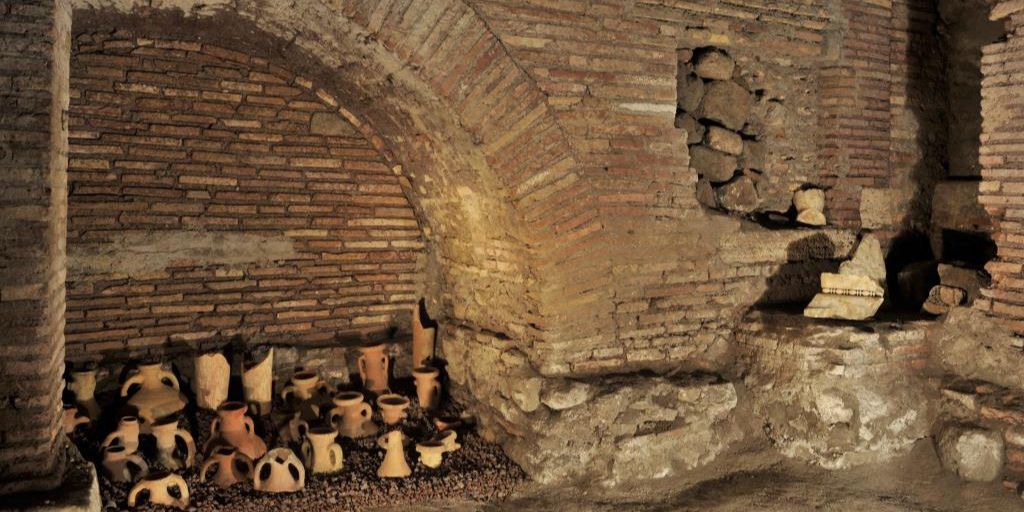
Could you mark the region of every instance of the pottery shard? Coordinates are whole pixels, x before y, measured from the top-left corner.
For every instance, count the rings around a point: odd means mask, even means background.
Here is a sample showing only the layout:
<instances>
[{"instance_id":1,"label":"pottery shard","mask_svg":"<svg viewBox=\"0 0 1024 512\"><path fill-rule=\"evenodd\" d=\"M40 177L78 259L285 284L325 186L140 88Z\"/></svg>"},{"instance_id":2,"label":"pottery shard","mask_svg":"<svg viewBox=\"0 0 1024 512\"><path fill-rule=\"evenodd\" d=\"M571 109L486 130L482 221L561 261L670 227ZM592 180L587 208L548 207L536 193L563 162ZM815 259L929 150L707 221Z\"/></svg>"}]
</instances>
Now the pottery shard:
<instances>
[{"instance_id":1,"label":"pottery shard","mask_svg":"<svg viewBox=\"0 0 1024 512\"><path fill-rule=\"evenodd\" d=\"M959 288L939 284L932 288L922 306L924 312L936 315L940 315L948 313L952 308L963 304L966 297L966 292Z\"/></svg>"},{"instance_id":2,"label":"pottery shard","mask_svg":"<svg viewBox=\"0 0 1024 512\"><path fill-rule=\"evenodd\" d=\"M766 169L767 155L767 146L764 142L747 140L743 142L743 148L739 158L739 165L743 168L762 170Z\"/></svg>"},{"instance_id":3,"label":"pottery shard","mask_svg":"<svg viewBox=\"0 0 1024 512\"><path fill-rule=\"evenodd\" d=\"M680 73L680 77L677 81L677 103L679 108L686 112L694 112L698 109L705 94L705 84L697 75L690 73Z\"/></svg>"},{"instance_id":4,"label":"pottery shard","mask_svg":"<svg viewBox=\"0 0 1024 512\"><path fill-rule=\"evenodd\" d=\"M984 482L996 480L1002 473L1004 464L1004 440L1000 433L980 428L961 425L952 425L943 429L937 440L937 451L944 467L966 480Z\"/></svg>"},{"instance_id":5,"label":"pottery shard","mask_svg":"<svg viewBox=\"0 0 1024 512\"><path fill-rule=\"evenodd\" d=\"M827 220L824 214L820 211L808 210L800 212L797 216L796 221L801 224L812 226L824 226L827 224Z\"/></svg>"},{"instance_id":6,"label":"pottery shard","mask_svg":"<svg viewBox=\"0 0 1024 512\"><path fill-rule=\"evenodd\" d=\"M742 154L743 150L743 139L736 133L716 126L709 127L705 136L705 144L709 147L727 154L738 156Z\"/></svg>"},{"instance_id":7,"label":"pottery shard","mask_svg":"<svg viewBox=\"0 0 1024 512\"><path fill-rule=\"evenodd\" d=\"M721 205L728 210L732 211L745 213L752 212L758 205L758 196L755 185L754 180L747 176L743 176L736 180L723 186L718 189L718 198Z\"/></svg>"},{"instance_id":8,"label":"pottery shard","mask_svg":"<svg viewBox=\"0 0 1024 512\"><path fill-rule=\"evenodd\" d=\"M733 176L737 168L737 162L735 157L712 149L701 145L690 147L690 166L694 168L698 174L713 183L720 183L730 180Z\"/></svg>"},{"instance_id":9,"label":"pottery shard","mask_svg":"<svg viewBox=\"0 0 1024 512\"><path fill-rule=\"evenodd\" d=\"M798 211L811 210L821 211L824 209L825 201L824 191L820 189L808 189L806 190L799 190L794 193L793 203Z\"/></svg>"},{"instance_id":10,"label":"pottery shard","mask_svg":"<svg viewBox=\"0 0 1024 512\"><path fill-rule=\"evenodd\" d=\"M675 123L675 127L686 130L687 136L687 144L697 144L702 141L706 132L706 127L698 122L691 114L681 113L676 116Z\"/></svg>"},{"instance_id":11,"label":"pottery shard","mask_svg":"<svg viewBox=\"0 0 1024 512\"><path fill-rule=\"evenodd\" d=\"M732 81L714 81L706 86L705 93L697 117L721 124L725 127L735 131L740 130L746 122L753 103L753 99L749 92L738 84Z\"/></svg>"},{"instance_id":12,"label":"pottery shard","mask_svg":"<svg viewBox=\"0 0 1024 512\"><path fill-rule=\"evenodd\" d=\"M695 70L697 75L703 78L714 80L729 80L732 76L736 66L735 61L723 52L715 51L709 51L699 56L696 63Z\"/></svg>"},{"instance_id":13,"label":"pottery shard","mask_svg":"<svg viewBox=\"0 0 1024 512\"><path fill-rule=\"evenodd\" d=\"M707 179L701 179L697 181L696 190L696 194L698 202L707 207L712 208L718 208L719 206L716 192L710 183Z\"/></svg>"}]
</instances>

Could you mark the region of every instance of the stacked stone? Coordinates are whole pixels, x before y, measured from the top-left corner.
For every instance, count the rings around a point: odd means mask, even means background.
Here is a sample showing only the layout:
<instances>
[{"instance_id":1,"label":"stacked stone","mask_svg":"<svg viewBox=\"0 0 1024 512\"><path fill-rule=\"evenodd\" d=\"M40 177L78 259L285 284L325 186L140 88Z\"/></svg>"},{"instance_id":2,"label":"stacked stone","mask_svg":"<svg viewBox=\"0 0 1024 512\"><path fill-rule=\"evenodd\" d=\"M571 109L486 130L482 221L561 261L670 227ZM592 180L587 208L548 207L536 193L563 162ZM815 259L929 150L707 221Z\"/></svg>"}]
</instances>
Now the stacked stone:
<instances>
[{"instance_id":1,"label":"stacked stone","mask_svg":"<svg viewBox=\"0 0 1024 512\"><path fill-rule=\"evenodd\" d=\"M749 213L755 210L760 202L756 183L764 169L765 146L756 140L758 123L750 120L755 95L741 75L735 61L726 52L716 49L704 49L696 51L680 51L679 56L676 127L686 130L690 156L690 164L699 176L697 187L698 200L706 206L741 213Z\"/></svg>"}]
</instances>

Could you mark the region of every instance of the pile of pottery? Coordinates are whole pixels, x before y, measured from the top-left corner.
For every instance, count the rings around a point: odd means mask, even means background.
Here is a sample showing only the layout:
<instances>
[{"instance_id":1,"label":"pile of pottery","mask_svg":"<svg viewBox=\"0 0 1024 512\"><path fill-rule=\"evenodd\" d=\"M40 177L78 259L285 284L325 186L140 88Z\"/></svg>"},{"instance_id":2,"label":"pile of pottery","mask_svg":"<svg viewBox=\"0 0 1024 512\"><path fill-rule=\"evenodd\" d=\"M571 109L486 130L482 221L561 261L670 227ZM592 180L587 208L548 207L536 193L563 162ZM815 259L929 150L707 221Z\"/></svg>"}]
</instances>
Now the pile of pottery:
<instances>
[{"instance_id":1,"label":"pile of pottery","mask_svg":"<svg viewBox=\"0 0 1024 512\"><path fill-rule=\"evenodd\" d=\"M119 418L116 429L100 443L101 472L111 483L134 484L127 497L130 507L143 501L186 509L189 504L189 488L182 476L172 472L196 468L200 482L211 482L223 489L242 483L259 492L288 493L304 489L306 474L335 474L345 469L341 438L359 439L377 436L376 443L384 452L376 475L381 478L404 478L412 474L406 449L414 443L420 465L434 470L444 464L445 455L460 448L454 428L459 420L437 416L432 420L439 433L414 442L402 427L413 399L391 391L389 376L392 361L384 342L360 345L357 366L360 382L335 386L323 379L315 369L300 368L274 393L273 348L242 364L242 401L229 401L230 361L220 352L196 356L193 388L198 408L217 412L200 451L189 431L179 426L179 419L188 402L174 373L158 363L142 364L125 378L120 388L121 398L136 414ZM442 396L441 371L433 365L436 328L425 325L420 305L413 310L413 375L416 403L428 414L437 411ZM68 389L75 393L76 403L65 408L65 430L70 433L99 416L95 399L96 369L88 369L72 373ZM156 453L141 453L139 436L153 436ZM272 447L259 435L256 418L269 427ZM168 471L150 472L156 466Z\"/></svg>"}]
</instances>

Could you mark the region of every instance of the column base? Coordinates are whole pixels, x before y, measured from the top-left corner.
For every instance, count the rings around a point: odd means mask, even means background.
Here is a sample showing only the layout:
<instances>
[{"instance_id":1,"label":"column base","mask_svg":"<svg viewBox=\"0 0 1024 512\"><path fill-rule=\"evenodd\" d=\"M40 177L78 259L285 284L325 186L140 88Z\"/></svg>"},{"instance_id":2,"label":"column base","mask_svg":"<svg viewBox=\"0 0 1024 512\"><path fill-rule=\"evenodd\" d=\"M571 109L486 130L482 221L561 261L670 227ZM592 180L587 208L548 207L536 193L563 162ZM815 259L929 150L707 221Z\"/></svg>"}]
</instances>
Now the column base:
<instances>
[{"instance_id":1,"label":"column base","mask_svg":"<svg viewBox=\"0 0 1024 512\"><path fill-rule=\"evenodd\" d=\"M4 497L0 502L0 512L101 512L102 505L95 466L83 458L79 451L71 442L64 438L64 447L66 459L62 484L52 491L18 494Z\"/></svg>"}]
</instances>

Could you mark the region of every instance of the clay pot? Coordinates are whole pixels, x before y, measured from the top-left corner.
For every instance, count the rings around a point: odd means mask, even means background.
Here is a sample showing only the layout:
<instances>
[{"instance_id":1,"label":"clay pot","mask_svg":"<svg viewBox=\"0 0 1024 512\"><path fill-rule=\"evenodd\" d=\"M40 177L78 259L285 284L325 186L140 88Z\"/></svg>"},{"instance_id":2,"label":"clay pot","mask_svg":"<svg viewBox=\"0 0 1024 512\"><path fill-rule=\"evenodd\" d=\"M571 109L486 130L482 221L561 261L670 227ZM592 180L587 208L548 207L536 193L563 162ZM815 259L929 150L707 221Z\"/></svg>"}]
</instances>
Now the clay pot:
<instances>
[{"instance_id":1,"label":"clay pot","mask_svg":"<svg viewBox=\"0 0 1024 512\"><path fill-rule=\"evenodd\" d=\"M86 414L91 418L98 418L101 411L95 397L95 391L97 383L97 370L93 368L72 370L70 374L71 380L66 384L66 388L70 391L74 393L76 403L80 406L80 410Z\"/></svg>"},{"instance_id":2,"label":"clay pot","mask_svg":"<svg viewBox=\"0 0 1024 512\"><path fill-rule=\"evenodd\" d=\"M68 435L72 434L80 425L86 425L90 423L89 417L79 415L78 407L74 405L65 404L63 410L62 421L64 433Z\"/></svg>"},{"instance_id":3,"label":"clay pot","mask_svg":"<svg viewBox=\"0 0 1024 512\"><path fill-rule=\"evenodd\" d=\"M149 432L149 425L159 418L179 413L187 404L186 398L180 393L180 385L175 375L171 371L164 369L160 363L139 364L137 372L129 376L122 385L120 394L123 398L129 396L131 387L136 384L142 386L132 394L126 403L136 408L144 432Z\"/></svg>"},{"instance_id":4,"label":"clay pot","mask_svg":"<svg viewBox=\"0 0 1024 512\"><path fill-rule=\"evenodd\" d=\"M342 436L355 439L375 434L378 430L372 419L372 407L364 401L363 393L350 391L338 393L333 400L335 407L330 412L330 419Z\"/></svg>"},{"instance_id":5,"label":"clay pot","mask_svg":"<svg viewBox=\"0 0 1024 512\"><path fill-rule=\"evenodd\" d=\"M380 394L388 391L388 376L390 364L389 356L385 352L386 345L381 342L364 344L357 349L362 353L357 361L358 370L365 389L376 394Z\"/></svg>"},{"instance_id":6,"label":"clay pot","mask_svg":"<svg viewBox=\"0 0 1024 512\"><path fill-rule=\"evenodd\" d=\"M201 409L214 410L220 405L227 400L231 375L230 365L223 353L215 352L197 355L194 362L195 370L195 390L197 404Z\"/></svg>"},{"instance_id":7,"label":"clay pot","mask_svg":"<svg viewBox=\"0 0 1024 512\"><path fill-rule=\"evenodd\" d=\"M264 441L256 434L253 419L246 416L247 406L240 402L224 402L217 410L218 418L211 423L211 437L204 449L207 453L212 448L226 445L233 446L252 460L256 460L267 452L267 447Z\"/></svg>"},{"instance_id":8,"label":"clay pot","mask_svg":"<svg viewBox=\"0 0 1024 512\"><path fill-rule=\"evenodd\" d=\"M162 472L151 474L133 486L128 497L128 505L135 508L139 494L143 491L149 491L149 503L185 509L188 507L190 499L189 490L185 481L180 475ZM171 493L175 488L180 496L176 498Z\"/></svg>"},{"instance_id":9,"label":"clay pot","mask_svg":"<svg viewBox=\"0 0 1024 512\"><path fill-rule=\"evenodd\" d=\"M124 416L119 421L118 427L115 431L108 434L101 444L101 447L106 448L112 446L124 446L128 454L135 453L138 449L139 443L140 423L139 418L132 416Z\"/></svg>"},{"instance_id":10,"label":"clay pot","mask_svg":"<svg viewBox=\"0 0 1024 512\"><path fill-rule=\"evenodd\" d=\"M377 404L381 412L382 418L387 425L395 425L404 420L407 416L407 410L411 403L409 399L403 396L396 394L385 394L377 398Z\"/></svg>"},{"instance_id":11,"label":"clay pot","mask_svg":"<svg viewBox=\"0 0 1024 512\"><path fill-rule=\"evenodd\" d=\"M423 465L433 469L439 468L443 460L443 454L449 451L442 441L431 440L416 444L416 450L420 455L420 461Z\"/></svg>"},{"instance_id":12,"label":"clay pot","mask_svg":"<svg viewBox=\"0 0 1024 512\"><path fill-rule=\"evenodd\" d=\"M258 361L247 361L243 363L243 373L242 378L244 399L255 415L260 416L268 415L271 411L273 396L273 365L274 355L273 348L269 348L264 358Z\"/></svg>"},{"instance_id":13,"label":"clay pot","mask_svg":"<svg viewBox=\"0 0 1024 512\"><path fill-rule=\"evenodd\" d=\"M279 430L280 441L287 443L290 442L300 442L309 430L308 422L304 419L300 411L296 411L288 422L281 426Z\"/></svg>"},{"instance_id":14,"label":"clay pot","mask_svg":"<svg viewBox=\"0 0 1024 512\"><path fill-rule=\"evenodd\" d=\"M405 435L399 430L389 432L380 438L377 443L386 450L384 459L377 472L378 477L383 478L404 478L411 475L411 469L406 460L404 450L404 445Z\"/></svg>"},{"instance_id":15,"label":"clay pot","mask_svg":"<svg viewBox=\"0 0 1024 512\"><path fill-rule=\"evenodd\" d=\"M433 422L438 431L451 430L462 427L467 422L462 417L456 416L441 416L433 418Z\"/></svg>"},{"instance_id":16,"label":"clay pot","mask_svg":"<svg viewBox=\"0 0 1024 512\"><path fill-rule=\"evenodd\" d=\"M315 402L325 395L329 396L330 392L330 387L327 383L322 381L318 373L312 370L302 370L295 373L289 383L281 390L281 399L287 402L292 399L304 402Z\"/></svg>"},{"instance_id":17,"label":"clay pot","mask_svg":"<svg viewBox=\"0 0 1024 512\"><path fill-rule=\"evenodd\" d=\"M421 299L413 309L412 322L412 367L425 366L429 364L434 355L436 334L436 327L429 327L424 323L425 307Z\"/></svg>"},{"instance_id":18,"label":"clay pot","mask_svg":"<svg viewBox=\"0 0 1024 512\"><path fill-rule=\"evenodd\" d=\"M457 442L457 433L453 430L446 430L438 433L434 440L441 442L445 447L446 451L453 452L461 448L461 444Z\"/></svg>"},{"instance_id":19,"label":"clay pot","mask_svg":"<svg viewBox=\"0 0 1024 512\"><path fill-rule=\"evenodd\" d=\"M191 467L194 463L196 448L194 440L191 434L178 426L178 419L174 417L168 417L157 421L151 427L152 433L156 440L158 460L164 467L171 470L186 469Z\"/></svg>"},{"instance_id":20,"label":"clay pot","mask_svg":"<svg viewBox=\"0 0 1024 512\"><path fill-rule=\"evenodd\" d=\"M223 446L214 450L210 457L202 465L199 473L201 482L206 482L207 474L211 467L216 466L216 471L213 476L212 480L219 488L228 488L235 484L251 480L254 469L252 460L233 447Z\"/></svg>"},{"instance_id":21,"label":"clay pot","mask_svg":"<svg viewBox=\"0 0 1024 512\"><path fill-rule=\"evenodd\" d=\"M286 492L296 492L304 488L305 480L305 469L297 457L289 448L276 448L268 452L256 465L253 482L255 490L263 492L279 493Z\"/></svg>"},{"instance_id":22,"label":"clay pot","mask_svg":"<svg viewBox=\"0 0 1024 512\"><path fill-rule=\"evenodd\" d=\"M109 480L116 483L128 483L133 481L137 478L148 474L148 465L144 459L139 454L129 452L124 445L115 445L104 448L103 452L102 467Z\"/></svg>"},{"instance_id":23,"label":"clay pot","mask_svg":"<svg viewBox=\"0 0 1024 512\"><path fill-rule=\"evenodd\" d=\"M422 409L428 410L436 408L440 404L441 386L439 379L440 373L438 369L430 366L422 366L414 369L413 374L419 404Z\"/></svg>"},{"instance_id":24,"label":"clay pot","mask_svg":"<svg viewBox=\"0 0 1024 512\"><path fill-rule=\"evenodd\" d=\"M315 427L308 430L306 437L302 444L302 452L306 467L315 474L332 473L342 470L343 465L343 452L341 446L335 442L338 433L335 429L328 427Z\"/></svg>"}]
</instances>

